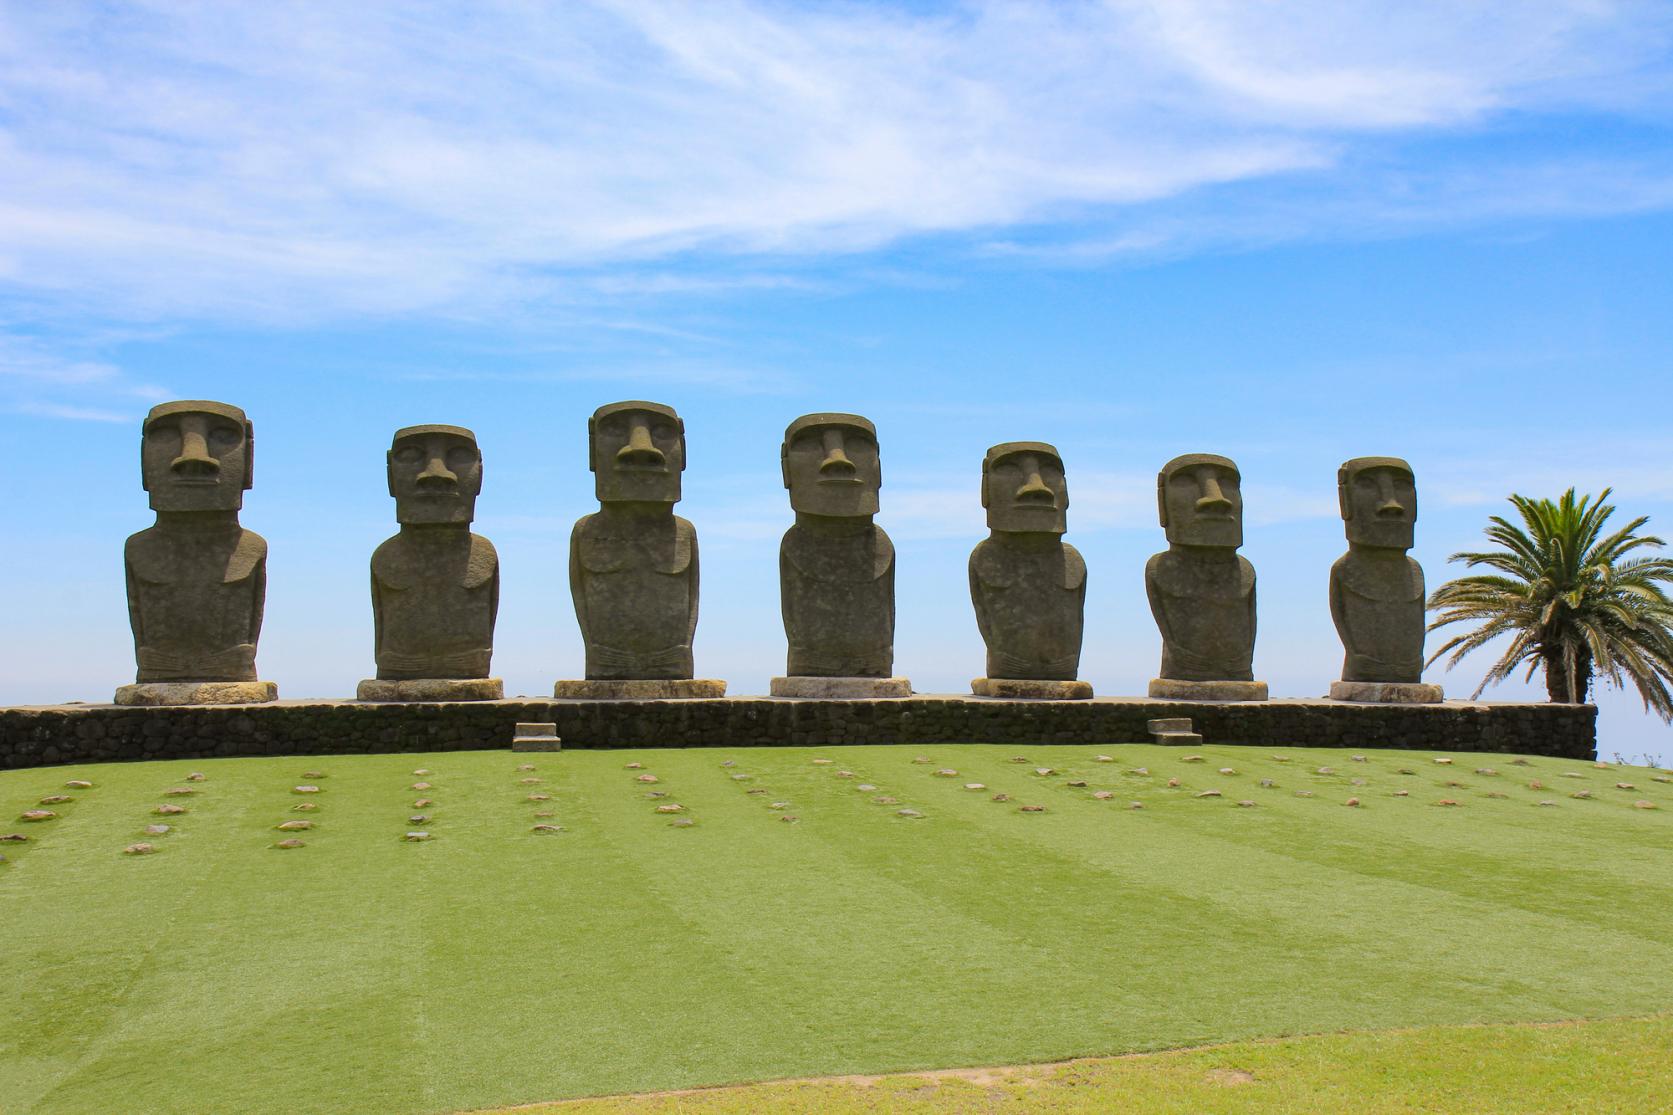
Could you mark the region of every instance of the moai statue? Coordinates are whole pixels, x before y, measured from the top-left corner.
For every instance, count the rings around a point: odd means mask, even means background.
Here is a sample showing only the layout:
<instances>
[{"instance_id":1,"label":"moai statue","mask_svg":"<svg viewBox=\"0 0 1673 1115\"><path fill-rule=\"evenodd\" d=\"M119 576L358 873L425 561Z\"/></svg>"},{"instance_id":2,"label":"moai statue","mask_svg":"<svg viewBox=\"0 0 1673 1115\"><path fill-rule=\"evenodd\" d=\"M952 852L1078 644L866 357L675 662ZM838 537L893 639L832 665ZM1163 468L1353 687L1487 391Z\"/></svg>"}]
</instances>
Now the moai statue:
<instances>
[{"instance_id":1,"label":"moai statue","mask_svg":"<svg viewBox=\"0 0 1673 1115\"><path fill-rule=\"evenodd\" d=\"M1421 566L1406 553L1413 546L1417 505L1414 474L1405 460L1389 457L1364 457L1346 461L1338 471L1339 504L1350 549L1331 568L1329 590L1331 614L1346 651L1341 680L1331 683L1330 697L1341 700L1392 703L1434 703L1443 700L1442 686L1421 684L1425 630L1425 584Z\"/></svg>"},{"instance_id":2,"label":"moai statue","mask_svg":"<svg viewBox=\"0 0 1673 1115\"><path fill-rule=\"evenodd\" d=\"M1256 630L1255 572L1251 563L1236 552L1242 543L1242 505L1239 470L1229 458L1208 454L1187 454L1169 461L1158 476L1159 514L1170 548L1149 558L1145 573L1147 596L1163 639L1160 675L1148 685L1151 698L1194 700L1266 700L1267 684L1252 679L1252 661Z\"/></svg>"},{"instance_id":3,"label":"moai statue","mask_svg":"<svg viewBox=\"0 0 1673 1115\"><path fill-rule=\"evenodd\" d=\"M969 559L969 584L979 629L987 648L986 676L972 680L972 692L980 696L1061 699L1091 698L1092 686L1076 679L1081 649L1087 566L1076 549L1063 541L1069 500L1062 460L1054 445L1037 442L1008 442L989 448L983 462L982 504L986 508L990 537L976 545Z\"/></svg>"},{"instance_id":4,"label":"moai statue","mask_svg":"<svg viewBox=\"0 0 1673 1115\"><path fill-rule=\"evenodd\" d=\"M242 409L212 401L175 401L154 406L144 421L141 444L143 484L157 523L127 539L124 555L128 605L138 664L136 683L117 689L116 704L153 705L266 702L277 698L276 685L258 680L255 658L264 609L267 545L263 538L239 525L238 514L253 478L253 428Z\"/></svg>"},{"instance_id":5,"label":"moai statue","mask_svg":"<svg viewBox=\"0 0 1673 1115\"><path fill-rule=\"evenodd\" d=\"M773 677L769 691L776 697L908 697L910 680L893 676L894 592L894 548L885 531L872 521L879 508L881 469L875 426L863 417L836 412L804 415L789 424L781 448L781 474L797 519L783 537L780 549L781 604L788 645L786 677Z\"/></svg>"},{"instance_id":6,"label":"moai statue","mask_svg":"<svg viewBox=\"0 0 1673 1115\"><path fill-rule=\"evenodd\" d=\"M692 646L698 614L699 563L696 529L672 511L679 499L686 452L683 422L670 406L642 401L624 401L600 407L589 421L590 464L601 509L578 520L571 535L569 570L572 596L585 646L586 681L557 681L554 692L558 698L680 698L724 696L725 681L693 678Z\"/></svg>"},{"instance_id":7,"label":"moai statue","mask_svg":"<svg viewBox=\"0 0 1673 1115\"><path fill-rule=\"evenodd\" d=\"M422 701L489 700L503 698L503 683L489 674L499 593L498 556L491 542L469 530L483 478L483 462L473 431L452 425L420 425L397 430L386 458L388 489L395 502L400 531L377 547L371 559L371 586L377 678L360 682L357 695L362 701Z\"/></svg>"}]
</instances>

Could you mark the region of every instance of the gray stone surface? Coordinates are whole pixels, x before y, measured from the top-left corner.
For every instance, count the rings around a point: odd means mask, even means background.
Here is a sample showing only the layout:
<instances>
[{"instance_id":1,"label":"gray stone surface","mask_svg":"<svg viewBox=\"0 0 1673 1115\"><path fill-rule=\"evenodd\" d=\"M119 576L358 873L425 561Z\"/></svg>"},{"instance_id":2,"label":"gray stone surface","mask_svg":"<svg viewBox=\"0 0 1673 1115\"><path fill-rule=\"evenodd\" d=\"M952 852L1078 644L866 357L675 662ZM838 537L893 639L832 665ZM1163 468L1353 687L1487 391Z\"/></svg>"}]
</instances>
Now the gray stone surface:
<instances>
[{"instance_id":1,"label":"gray stone surface","mask_svg":"<svg viewBox=\"0 0 1673 1115\"><path fill-rule=\"evenodd\" d=\"M504 688L502 678L422 678L418 679L367 679L358 683L356 699L369 702L393 702L414 701L423 702L489 700L504 699Z\"/></svg>"},{"instance_id":2,"label":"gray stone surface","mask_svg":"<svg viewBox=\"0 0 1673 1115\"><path fill-rule=\"evenodd\" d=\"M1030 700L1084 700L1094 697L1093 687L1088 682L1075 680L1029 679L981 677L972 680L971 687L974 696L992 698Z\"/></svg>"},{"instance_id":3,"label":"gray stone surface","mask_svg":"<svg viewBox=\"0 0 1673 1115\"><path fill-rule=\"evenodd\" d=\"M983 461L982 499L991 536L974 547L968 563L969 585L979 630L985 642L987 679L1075 680L1082 644L1087 567L1077 549L1063 542L1069 498L1062 459L1053 445L1037 442L1008 442L990 448Z\"/></svg>"},{"instance_id":4,"label":"gray stone surface","mask_svg":"<svg viewBox=\"0 0 1673 1115\"><path fill-rule=\"evenodd\" d=\"M1350 549L1331 568L1329 587L1330 612L1345 649L1342 681L1416 684L1421 681L1425 632L1425 585L1422 567L1406 553L1414 544L1417 502L1413 472L1404 460L1388 457L1363 457L1344 462L1338 473L1339 504Z\"/></svg>"},{"instance_id":5,"label":"gray stone surface","mask_svg":"<svg viewBox=\"0 0 1673 1115\"><path fill-rule=\"evenodd\" d=\"M513 752L554 752L562 750L562 741L557 732L557 725L552 722L517 722L513 729L512 748Z\"/></svg>"},{"instance_id":6,"label":"gray stone surface","mask_svg":"<svg viewBox=\"0 0 1673 1115\"><path fill-rule=\"evenodd\" d=\"M1331 683L1329 693L1330 699L1353 702L1376 703L1434 704L1444 700L1444 689L1438 685L1418 683L1400 683L1336 681Z\"/></svg>"},{"instance_id":7,"label":"gray stone surface","mask_svg":"<svg viewBox=\"0 0 1673 1115\"><path fill-rule=\"evenodd\" d=\"M1158 699L1193 701L1266 701L1269 696L1266 682L1229 680L1209 681L1197 681L1166 678L1151 679L1148 688L1148 696Z\"/></svg>"},{"instance_id":8,"label":"gray stone surface","mask_svg":"<svg viewBox=\"0 0 1673 1115\"><path fill-rule=\"evenodd\" d=\"M385 683L403 682L414 693L447 691L445 680L488 681L500 585L498 556L491 542L469 530L483 477L483 461L473 432L450 425L421 425L397 430L386 459L388 490L395 500L400 532L379 545L371 558L371 588L377 680L361 684L362 700L469 699L472 692L499 694L497 685L454 686L455 697L393 696L402 688Z\"/></svg>"},{"instance_id":9,"label":"gray stone surface","mask_svg":"<svg viewBox=\"0 0 1673 1115\"><path fill-rule=\"evenodd\" d=\"M1497 702L1420 705L1353 704L1323 699L1238 703L1199 703L1123 698L1059 701L998 700L956 695L916 695L900 700L777 700L760 696L704 700L518 700L440 704L283 701L259 705L144 708L93 705L0 708L0 769L114 760L444 751L506 747L517 722L555 722L566 749L659 746L701 746L899 744L918 749L941 743L984 742L1019 748L1052 744L1108 745L1148 740L1148 719L1188 716L1207 744L1236 743L1268 747L1394 748L1540 754L1590 760L1596 752L1595 706Z\"/></svg>"},{"instance_id":10,"label":"gray stone surface","mask_svg":"<svg viewBox=\"0 0 1673 1115\"><path fill-rule=\"evenodd\" d=\"M164 403L152 408L144 421L142 436L142 481L157 522L126 540L124 559L129 616L134 638L139 683L212 682L255 682L255 656L264 611L267 544L237 520L244 493L253 483L253 429L243 411L229 404L199 400Z\"/></svg>"},{"instance_id":11,"label":"gray stone surface","mask_svg":"<svg viewBox=\"0 0 1673 1115\"><path fill-rule=\"evenodd\" d=\"M275 701L278 694L276 683L263 681L241 682L158 682L123 685L116 690L114 701L116 705L141 706L228 704L245 704Z\"/></svg>"},{"instance_id":12,"label":"gray stone surface","mask_svg":"<svg viewBox=\"0 0 1673 1115\"><path fill-rule=\"evenodd\" d=\"M600 407L589 420L589 467L593 470L600 511L580 518L572 532L569 568L571 592L584 643L587 680L690 679L693 675L692 645L698 614L699 570L697 536L692 524L672 512L680 496L686 449L683 424L675 412L663 404L629 400Z\"/></svg>"},{"instance_id":13,"label":"gray stone surface","mask_svg":"<svg viewBox=\"0 0 1673 1115\"><path fill-rule=\"evenodd\" d=\"M1256 630L1255 570L1236 550L1242 545L1242 505L1239 470L1230 459L1210 454L1187 454L1170 461L1158 475L1159 514L1170 548L1150 558L1145 571L1146 592L1163 640L1160 679L1151 683L1151 694L1158 697L1158 681L1253 681L1252 660Z\"/></svg>"},{"instance_id":14,"label":"gray stone surface","mask_svg":"<svg viewBox=\"0 0 1673 1115\"><path fill-rule=\"evenodd\" d=\"M627 700L713 699L725 696L726 683L723 679L607 679L561 680L555 683L554 694L555 699L590 700Z\"/></svg>"},{"instance_id":15,"label":"gray stone surface","mask_svg":"<svg viewBox=\"0 0 1673 1115\"><path fill-rule=\"evenodd\" d=\"M797 520L784 534L780 548L781 605L788 646L786 674L793 677L890 678L893 669L894 603L894 548L887 534L872 519L879 509L881 466L875 426L862 416L840 413L819 413L800 416L788 426L781 447L781 473Z\"/></svg>"},{"instance_id":16,"label":"gray stone surface","mask_svg":"<svg viewBox=\"0 0 1673 1115\"><path fill-rule=\"evenodd\" d=\"M818 676L785 676L771 678L769 690L772 697L841 699L901 698L910 696L912 692L910 680L904 677L840 677Z\"/></svg>"}]
</instances>

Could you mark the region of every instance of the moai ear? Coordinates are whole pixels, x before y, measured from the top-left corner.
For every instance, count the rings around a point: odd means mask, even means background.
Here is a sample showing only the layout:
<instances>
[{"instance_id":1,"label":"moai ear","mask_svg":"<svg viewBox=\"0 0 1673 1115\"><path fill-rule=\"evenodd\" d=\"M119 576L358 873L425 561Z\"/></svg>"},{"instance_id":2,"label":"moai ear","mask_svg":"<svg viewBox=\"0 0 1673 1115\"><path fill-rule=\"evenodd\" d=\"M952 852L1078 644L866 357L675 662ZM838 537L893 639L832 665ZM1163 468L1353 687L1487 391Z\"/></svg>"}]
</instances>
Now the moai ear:
<instances>
[{"instance_id":1,"label":"moai ear","mask_svg":"<svg viewBox=\"0 0 1673 1115\"><path fill-rule=\"evenodd\" d=\"M395 493L393 477L393 456L394 450L392 449L386 451L386 479L389 495L395 498Z\"/></svg>"},{"instance_id":2,"label":"moai ear","mask_svg":"<svg viewBox=\"0 0 1673 1115\"><path fill-rule=\"evenodd\" d=\"M588 432L587 447L587 464L589 471L596 471L595 460L596 418L589 417L587 423Z\"/></svg>"},{"instance_id":3,"label":"moai ear","mask_svg":"<svg viewBox=\"0 0 1673 1115\"><path fill-rule=\"evenodd\" d=\"M1157 484L1157 497L1160 525L1165 528L1168 524L1167 510L1165 497L1166 479L1167 475L1165 471L1158 473Z\"/></svg>"},{"instance_id":4,"label":"moai ear","mask_svg":"<svg viewBox=\"0 0 1673 1115\"><path fill-rule=\"evenodd\" d=\"M1352 504L1349 491L1349 471L1345 466L1338 469L1338 493L1341 518L1345 521L1351 520L1353 516L1352 509Z\"/></svg>"},{"instance_id":5,"label":"moai ear","mask_svg":"<svg viewBox=\"0 0 1673 1115\"><path fill-rule=\"evenodd\" d=\"M140 444L142 459L141 475L142 479L142 490L149 493L149 485L145 467L144 456L144 434L142 433Z\"/></svg>"},{"instance_id":6,"label":"moai ear","mask_svg":"<svg viewBox=\"0 0 1673 1115\"><path fill-rule=\"evenodd\" d=\"M788 463L788 458L789 442L785 441L781 443L781 474L784 488L788 490L791 485Z\"/></svg>"},{"instance_id":7,"label":"moai ear","mask_svg":"<svg viewBox=\"0 0 1673 1115\"><path fill-rule=\"evenodd\" d=\"M987 485L989 474L989 461L985 456L982 463L981 502L984 509L989 507L990 503Z\"/></svg>"},{"instance_id":8,"label":"moai ear","mask_svg":"<svg viewBox=\"0 0 1673 1115\"><path fill-rule=\"evenodd\" d=\"M676 425L679 436L681 462L680 469L681 472L685 471L687 463L687 446L685 434L685 424L683 418L676 416Z\"/></svg>"},{"instance_id":9,"label":"moai ear","mask_svg":"<svg viewBox=\"0 0 1673 1115\"><path fill-rule=\"evenodd\" d=\"M243 490L251 490L253 486L254 445L253 422L246 418L245 425L245 467L243 481Z\"/></svg>"}]
</instances>

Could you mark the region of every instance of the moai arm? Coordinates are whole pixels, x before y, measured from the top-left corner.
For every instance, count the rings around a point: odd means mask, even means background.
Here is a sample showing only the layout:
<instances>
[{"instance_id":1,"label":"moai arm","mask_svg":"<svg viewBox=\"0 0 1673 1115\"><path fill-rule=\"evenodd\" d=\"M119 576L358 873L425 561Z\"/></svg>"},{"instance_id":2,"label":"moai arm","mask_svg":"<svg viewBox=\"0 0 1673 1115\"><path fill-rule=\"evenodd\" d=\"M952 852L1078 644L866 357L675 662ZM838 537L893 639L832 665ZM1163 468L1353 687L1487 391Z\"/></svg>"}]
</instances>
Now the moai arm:
<instances>
[{"instance_id":1,"label":"moai arm","mask_svg":"<svg viewBox=\"0 0 1673 1115\"><path fill-rule=\"evenodd\" d=\"M262 555L256 561L251 578L252 595L249 634L250 645L254 646L258 643L265 610L266 568L266 555L264 543Z\"/></svg>"},{"instance_id":2,"label":"moai arm","mask_svg":"<svg viewBox=\"0 0 1673 1115\"><path fill-rule=\"evenodd\" d=\"M496 554L496 558L489 588L489 635L491 640L495 630L500 596L500 569Z\"/></svg>"},{"instance_id":3,"label":"moai arm","mask_svg":"<svg viewBox=\"0 0 1673 1115\"><path fill-rule=\"evenodd\" d=\"M698 539L694 528L687 524L686 529L691 532L690 551L690 559L686 575L689 583L686 646L693 646L698 617L700 580L699 575L699 562Z\"/></svg>"},{"instance_id":4,"label":"moai arm","mask_svg":"<svg viewBox=\"0 0 1673 1115\"><path fill-rule=\"evenodd\" d=\"M1162 635L1165 644L1168 638L1169 628L1165 611L1165 605L1159 588L1158 565L1164 555L1158 553L1147 561L1145 573L1145 585L1148 602L1154 619Z\"/></svg>"},{"instance_id":5,"label":"moai arm","mask_svg":"<svg viewBox=\"0 0 1673 1115\"><path fill-rule=\"evenodd\" d=\"M1332 566L1329 582L1329 608L1332 619L1339 636L1346 647L1348 643L1348 633L1344 603L1341 586L1341 575L1339 567L1346 556Z\"/></svg>"},{"instance_id":6,"label":"moai arm","mask_svg":"<svg viewBox=\"0 0 1673 1115\"><path fill-rule=\"evenodd\" d=\"M573 605L584 644L588 644L590 640L585 591L583 581L583 573L580 556L581 533L586 519L576 523L571 536L569 556L569 581Z\"/></svg>"},{"instance_id":7,"label":"moai arm","mask_svg":"<svg viewBox=\"0 0 1673 1115\"><path fill-rule=\"evenodd\" d=\"M968 564L968 576L971 598L975 613L979 632L985 644L991 646L992 638L990 619L981 588L980 578L977 570L978 556L984 543L980 543L972 552Z\"/></svg>"},{"instance_id":8,"label":"moai arm","mask_svg":"<svg viewBox=\"0 0 1673 1115\"><path fill-rule=\"evenodd\" d=\"M383 611L378 579L374 562L370 575L370 586L373 616L374 634L374 661L378 661L381 657L383 637L383 628L382 623Z\"/></svg>"},{"instance_id":9,"label":"moai arm","mask_svg":"<svg viewBox=\"0 0 1673 1115\"><path fill-rule=\"evenodd\" d=\"M124 554L124 565L127 599L130 622L137 654L138 648L144 645L142 614L138 594L138 583L131 560Z\"/></svg>"}]
</instances>

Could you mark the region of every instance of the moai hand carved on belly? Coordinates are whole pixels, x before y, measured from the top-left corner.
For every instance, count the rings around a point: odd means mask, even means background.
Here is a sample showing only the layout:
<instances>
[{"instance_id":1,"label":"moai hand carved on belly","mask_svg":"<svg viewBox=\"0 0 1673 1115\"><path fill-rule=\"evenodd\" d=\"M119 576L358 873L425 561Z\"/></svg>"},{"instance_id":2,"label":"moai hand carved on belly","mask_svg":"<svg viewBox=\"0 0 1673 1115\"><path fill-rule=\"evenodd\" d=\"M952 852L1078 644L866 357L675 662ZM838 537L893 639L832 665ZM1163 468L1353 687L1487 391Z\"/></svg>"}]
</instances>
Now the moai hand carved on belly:
<instances>
[{"instance_id":1,"label":"moai hand carved on belly","mask_svg":"<svg viewBox=\"0 0 1673 1115\"><path fill-rule=\"evenodd\" d=\"M1163 638L1160 679L1192 682L1251 681L1256 625L1255 570L1237 551L1242 542L1242 507L1239 472L1232 460L1212 454L1189 454L1168 462L1158 477L1159 512L1170 545L1168 550L1153 556L1146 565L1146 586L1151 608Z\"/></svg>"},{"instance_id":2,"label":"moai hand carved on belly","mask_svg":"<svg viewBox=\"0 0 1673 1115\"><path fill-rule=\"evenodd\" d=\"M588 680L689 679L693 676L692 644L698 615L699 562L696 532L691 523L673 514L685 461L684 425L672 408L654 402L630 401L599 407L589 422L590 461L601 510L578 520L571 535L570 586L585 647Z\"/></svg>"},{"instance_id":3,"label":"moai hand carved on belly","mask_svg":"<svg viewBox=\"0 0 1673 1115\"><path fill-rule=\"evenodd\" d=\"M1333 564L1330 580L1330 611L1345 648L1342 681L1415 684L1421 681L1425 632L1425 584L1421 566L1406 553L1414 543L1417 504L1413 472L1404 459L1368 456L1347 461L1338 473L1339 500L1350 550Z\"/></svg>"},{"instance_id":4,"label":"moai hand carved on belly","mask_svg":"<svg viewBox=\"0 0 1673 1115\"><path fill-rule=\"evenodd\" d=\"M1013 442L991 447L984 460L982 496L991 536L976 546L969 560L970 590L980 632L986 644L986 670L988 679L1076 680L1081 651L1086 583L1086 564L1074 547L1064 542L1068 496L1062 460L1055 447L1045 443Z\"/></svg>"},{"instance_id":5,"label":"moai hand carved on belly","mask_svg":"<svg viewBox=\"0 0 1673 1115\"><path fill-rule=\"evenodd\" d=\"M237 521L244 491L251 487L253 475L253 428L241 408L212 401L178 401L154 406L145 420L142 437L142 476L157 523L127 539L124 556L129 612L135 645L138 683L203 682L251 682L257 678L255 658L264 609L266 542Z\"/></svg>"},{"instance_id":6,"label":"moai hand carved on belly","mask_svg":"<svg viewBox=\"0 0 1673 1115\"><path fill-rule=\"evenodd\" d=\"M382 680L486 678L489 674L499 594L498 556L491 542L469 530L483 477L482 458L473 432L457 426L425 425L398 430L387 458L389 490L395 499L400 532L382 543L372 555L371 574L377 677Z\"/></svg>"},{"instance_id":7,"label":"moai hand carved on belly","mask_svg":"<svg viewBox=\"0 0 1673 1115\"><path fill-rule=\"evenodd\" d=\"M894 601L894 549L888 536L872 519L878 511L882 469L874 425L856 414L822 413L799 417L787 429L781 449L782 474L797 519L783 537L780 548L781 606L788 645L787 676L889 678L893 665Z\"/></svg>"}]
</instances>

